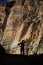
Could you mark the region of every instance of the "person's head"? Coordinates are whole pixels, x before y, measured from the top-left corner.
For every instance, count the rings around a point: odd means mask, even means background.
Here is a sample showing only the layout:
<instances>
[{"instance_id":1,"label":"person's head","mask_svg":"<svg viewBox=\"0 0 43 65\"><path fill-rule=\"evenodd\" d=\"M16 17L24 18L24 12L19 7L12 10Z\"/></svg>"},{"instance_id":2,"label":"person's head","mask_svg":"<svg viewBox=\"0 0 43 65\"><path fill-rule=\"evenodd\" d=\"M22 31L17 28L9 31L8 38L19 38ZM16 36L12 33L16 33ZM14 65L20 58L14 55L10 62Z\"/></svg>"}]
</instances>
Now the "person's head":
<instances>
[{"instance_id":1,"label":"person's head","mask_svg":"<svg viewBox=\"0 0 43 65\"><path fill-rule=\"evenodd\" d=\"M24 42L24 40L21 41Z\"/></svg>"}]
</instances>

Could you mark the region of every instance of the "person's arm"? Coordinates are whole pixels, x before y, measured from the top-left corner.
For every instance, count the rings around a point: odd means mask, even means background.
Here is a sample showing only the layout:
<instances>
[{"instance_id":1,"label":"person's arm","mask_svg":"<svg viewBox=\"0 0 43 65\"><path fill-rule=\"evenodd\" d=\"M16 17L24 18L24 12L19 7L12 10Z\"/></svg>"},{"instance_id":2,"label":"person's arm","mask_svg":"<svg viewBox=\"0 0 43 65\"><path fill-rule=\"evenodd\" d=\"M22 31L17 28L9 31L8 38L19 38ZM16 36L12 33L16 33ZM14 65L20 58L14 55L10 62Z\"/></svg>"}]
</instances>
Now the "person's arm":
<instances>
[{"instance_id":1,"label":"person's arm","mask_svg":"<svg viewBox=\"0 0 43 65\"><path fill-rule=\"evenodd\" d=\"M20 44L19 42L17 46L20 46Z\"/></svg>"}]
</instances>

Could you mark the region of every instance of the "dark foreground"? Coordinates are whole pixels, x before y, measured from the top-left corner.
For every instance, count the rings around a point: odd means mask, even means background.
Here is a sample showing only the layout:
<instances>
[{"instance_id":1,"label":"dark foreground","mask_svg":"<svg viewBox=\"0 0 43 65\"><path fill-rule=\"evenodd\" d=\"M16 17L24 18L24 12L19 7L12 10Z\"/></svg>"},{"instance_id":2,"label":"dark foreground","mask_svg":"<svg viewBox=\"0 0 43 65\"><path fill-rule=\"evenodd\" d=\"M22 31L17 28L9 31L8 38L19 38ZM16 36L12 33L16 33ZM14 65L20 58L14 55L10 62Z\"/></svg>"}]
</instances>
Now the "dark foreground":
<instances>
[{"instance_id":1,"label":"dark foreground","mask_svg":"<svg viewBox=\"0 0 43 65\"><path fill-rule=\"evenodd\" d=\"M15 55L7 54L3 54L5 55L0 55L0 65L43 65L43 54L37 55L26 56L20 55Z\"/></svg>"},{"instance_id":2,"label":"dark foreground","mask_svg":"<svg viewBox=\"0 0 43 65\"><path fill-rule=\"evenodd\" d=\"M1 44L0 47L0 65L43 65L43 54L38 55L36 54L28 56L24 55L15 55L7 54L6 51L2 46Z\"/></svg>"}]
</instances>

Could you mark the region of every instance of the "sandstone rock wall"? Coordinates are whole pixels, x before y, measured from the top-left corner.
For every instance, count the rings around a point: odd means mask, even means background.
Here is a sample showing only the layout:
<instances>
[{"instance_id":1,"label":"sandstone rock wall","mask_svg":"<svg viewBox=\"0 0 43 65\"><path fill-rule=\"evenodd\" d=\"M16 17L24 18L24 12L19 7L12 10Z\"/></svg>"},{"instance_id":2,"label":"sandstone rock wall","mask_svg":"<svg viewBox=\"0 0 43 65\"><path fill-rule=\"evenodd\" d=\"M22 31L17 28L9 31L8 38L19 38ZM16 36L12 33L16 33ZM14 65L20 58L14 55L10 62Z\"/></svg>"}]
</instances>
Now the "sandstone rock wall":
<instances>
[{"instance_id":1,"label":"sandstone rock wall","mask_svg":"<svg viewBox=\"0 0 43 65\"><path fill-rule=\"evenodd\" d=\"M19 54L20 54L20 49L21 48L17 47L17 45L20 41L25 40L26 41L25 46L29 48L28 52L29 56L31 54L37 53L38 54L43 53L43 0L15 0L17 1L13 1L3 4L0 5L0 42L9 54L10 53L16 54L14 53ZM7 23L4 23L5 22ZM26 50L25 51L26 53Z\"/></svg>"}]
</instances>

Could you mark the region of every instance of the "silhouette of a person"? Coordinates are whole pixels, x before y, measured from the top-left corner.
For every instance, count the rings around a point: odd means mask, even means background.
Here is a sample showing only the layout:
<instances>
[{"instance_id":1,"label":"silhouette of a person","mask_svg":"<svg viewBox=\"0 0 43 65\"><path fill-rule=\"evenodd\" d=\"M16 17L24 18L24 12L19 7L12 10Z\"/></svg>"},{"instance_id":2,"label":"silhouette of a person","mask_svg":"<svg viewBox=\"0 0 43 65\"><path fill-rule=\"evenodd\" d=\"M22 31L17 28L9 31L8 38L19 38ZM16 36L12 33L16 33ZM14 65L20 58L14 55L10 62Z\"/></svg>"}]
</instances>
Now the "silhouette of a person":
<instances>
[{"instance_id":1,"label":"silhouette of a person","mask_svg":"<svg viewBox=\"0 0 43 65\"><path fill-rule=\"evenodd\" d=\"M29 48L27 48L27 54L28 56L28 52Z\"/></svg>"},{"instance_id":2,"label":"silhouette of a person","mask_svg":"<svg viewBox=\"0 0 43 65\"><path fill-rule=\"evenodd\" d=\"M20 54L23 54L24 56L24 45L25 41L23 40L21 40L23 41L18 44L21 48L20 49Z\"/></svg>"}]
</instances>

